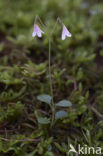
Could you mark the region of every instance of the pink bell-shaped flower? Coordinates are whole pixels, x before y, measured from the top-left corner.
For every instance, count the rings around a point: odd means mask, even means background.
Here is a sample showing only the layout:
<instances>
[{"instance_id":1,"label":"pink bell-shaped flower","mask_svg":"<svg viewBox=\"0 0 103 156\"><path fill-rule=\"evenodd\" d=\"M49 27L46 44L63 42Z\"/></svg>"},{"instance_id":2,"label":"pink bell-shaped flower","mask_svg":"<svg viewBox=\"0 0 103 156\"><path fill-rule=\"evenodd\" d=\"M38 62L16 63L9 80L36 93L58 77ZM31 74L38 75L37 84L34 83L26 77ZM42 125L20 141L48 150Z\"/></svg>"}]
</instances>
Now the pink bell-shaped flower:
<instances>
[{"instance_id":1,"label":"pink bell-shaped flower","mask_svg":"<svg viewBox=\"0 0 103 156\"><path fill-rule=\"evenodd\" d=\"M72 35L68 30L64 24L62 26L62 40L65 40L66 37L71 37Z\"/></svg>"},{"instance_id":2,"label":"pink bell-shaped flower","mask_svg":"<svg viewBox=\"0 0 103 156\"><path fill-rule=\"evenodd\" d=\"M39 36L37 37L42 37L42 33L44 33L39 27L37 24L34 24L34 29L32 35L32 37Z\"/></svg>"}]
</instances>

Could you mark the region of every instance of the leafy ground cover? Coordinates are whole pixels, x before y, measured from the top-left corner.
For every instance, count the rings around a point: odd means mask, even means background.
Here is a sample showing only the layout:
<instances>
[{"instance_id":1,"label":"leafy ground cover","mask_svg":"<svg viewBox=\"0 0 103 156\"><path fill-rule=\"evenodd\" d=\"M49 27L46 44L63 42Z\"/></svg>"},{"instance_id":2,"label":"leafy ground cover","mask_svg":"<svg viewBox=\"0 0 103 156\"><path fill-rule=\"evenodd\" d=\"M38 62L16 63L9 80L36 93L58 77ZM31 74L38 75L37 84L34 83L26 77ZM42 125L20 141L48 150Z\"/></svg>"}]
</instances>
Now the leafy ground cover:
<instances>
[{"instance_id":1,"label":"leafy ground cover","mask_svg":"<svg viewBox=\"0 0 103 156\"><path fill-rule=\"evenodd\" d=\"M71 0L45 0L41 1L35 0L0 0L0 156L64 156L68 156L69 146L71 143L77 149L78 144L91 146L95 147L99 146L103 148L103 1L75 0L69 1ZM40 97L41 94L45 94L50 95L48 75L48 39L44 34L42 39L32 38L33 24L36 15L39 15L51 32L58 16L61 18L72 34L72 38L67 39L64 41L61 40L61 27L59 23L52 38L52 56L51 60L52 64L52 70L53 88L55 104L57 104L57 111L55 123L51 128L50 124L50 120L52 113L48 101L51 97ZM64 99L68 100L69 104L62 100L62 104L57 102ZM63 107L64 103L70 107Z\"/></svg>"}]
</instances>

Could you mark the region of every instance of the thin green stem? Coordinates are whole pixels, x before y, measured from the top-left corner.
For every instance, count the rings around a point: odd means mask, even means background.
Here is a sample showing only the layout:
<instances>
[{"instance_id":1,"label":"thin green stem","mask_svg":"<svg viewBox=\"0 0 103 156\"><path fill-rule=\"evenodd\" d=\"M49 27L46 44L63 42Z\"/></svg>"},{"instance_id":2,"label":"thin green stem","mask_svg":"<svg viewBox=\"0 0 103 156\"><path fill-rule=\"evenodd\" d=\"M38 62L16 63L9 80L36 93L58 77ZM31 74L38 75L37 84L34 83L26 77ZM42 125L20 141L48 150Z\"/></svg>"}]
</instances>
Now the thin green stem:
<instances>
[{"instance_id":1,"label":"thin green stem","mask_svg":"<svg viewBox=\"0 0 103 156\"><path fill-rule=\"evenodd\" d=\"M52 118L51 127L53 125L55 117L55 108L54 101L53 88L52 78L51 67L51 40L49 36L49 72L50 86L50 90L52 99L51 104L52 114Z\"/></svg>"},{"instance_id":2,"label":"thin green stem","mask_svg":"<svg viewBox=\"0 0 103 156\"><path fill-rule=\"evenodd\" d=\"M37 14L36 19L38 19L41 25L46 29L47 29L47 28L38 15Z\"/></svg>"},{"instance_id":3,"label":"thin green stem","mask_svg":"<svg viewBox=\"0 0 103 156\"><path fill-rule=\"evenodd\" d=\"M60 18L58 17L55 24L51 33L51 36L53 34L57 26L58 22L61 24L63 24Z\"/></svg>"}]
</instances>

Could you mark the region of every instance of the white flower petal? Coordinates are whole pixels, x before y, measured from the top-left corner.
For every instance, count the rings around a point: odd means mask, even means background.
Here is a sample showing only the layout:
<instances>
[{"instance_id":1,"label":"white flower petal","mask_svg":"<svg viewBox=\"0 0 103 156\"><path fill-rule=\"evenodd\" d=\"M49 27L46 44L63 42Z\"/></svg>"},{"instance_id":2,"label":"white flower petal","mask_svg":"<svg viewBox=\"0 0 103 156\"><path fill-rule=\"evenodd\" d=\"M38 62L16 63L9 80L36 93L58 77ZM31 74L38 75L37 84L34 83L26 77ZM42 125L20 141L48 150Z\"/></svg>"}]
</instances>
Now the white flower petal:
<instances>
[{"instance_id":1,"label":"white flower petal","mask_svg":"<svg viewBox=\"0 0 103 156\"><path fill-rule=\"evenodd\" d=\"M63 32L62 35L62 40L65 40L66 36Z\"/></svg>"},{"instance_id":2,"label":"white flower petal","mask_svg":"<svg viewBox=\"0 0 103 156\"><path fill-rule=\"evenodd\" d=\"M68 30L64 24L63 23L62 34L62 40L65 40L66 36L69 37L73 36L72 35Z\"/></svg>"},{"instance_id":3,"label":"white flower petal","mask_svg":"<svg viewBox=\"0 0 103 156\"><path fill-rule=\"evenodd\" d=\"M38 27L37 35L38 37L42 37L42 33L45 33L39 28Z\"/></svg>"},{"instance_id":4,"label":"white flower petal","mask_svg":"<svg viewBox=\"0 0 103 156\"><path fill-rule=\"evenodd\" d=\"M38 37L42 37L41 31L39 31L41 30L37 31L37 35Z\"/></svg>"},{"instance_id":5,"label":"white flower petal","mask_svg":"<svg viewBox=\"0 0 103 156\"><path fill-rule=\"evenodd\" d=\"M32 37L35 37L36 36L36 32L33 32L32 35Z\"/></svg>"},{"instance_id":6,"label":"white flower petal","mask_svg":"<svg viewBox=\"0 0 103 156\"><path fill-rule=\"evenodd\" d=\"M69 37L71 37L73 35L68 31L66 35Z\"/></svg>"}]
</instances>

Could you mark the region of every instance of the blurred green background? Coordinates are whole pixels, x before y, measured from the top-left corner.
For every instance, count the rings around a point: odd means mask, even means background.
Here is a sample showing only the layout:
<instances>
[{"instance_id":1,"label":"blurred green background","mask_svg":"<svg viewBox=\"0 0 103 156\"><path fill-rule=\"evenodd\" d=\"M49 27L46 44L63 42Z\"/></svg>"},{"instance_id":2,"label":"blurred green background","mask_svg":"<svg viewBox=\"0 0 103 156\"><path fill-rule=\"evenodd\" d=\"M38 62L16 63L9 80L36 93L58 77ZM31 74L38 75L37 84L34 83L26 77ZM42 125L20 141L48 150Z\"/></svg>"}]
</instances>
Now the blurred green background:
<instances>
[{"instance_id":1,"label":"blurred green background","mask_svg":"<svg viewBox=\"0 0 103 156\"><path fill-rule=\"evenodd\" d=\"M0 156L36 156L40 155L43 156L68 156L69 144L72 143L76 149L79 142L82 145L86 144L89 146L99 146L103 147L103 90L103 0L34 0L0 0ZM52 130L48 124L44 125L38 122L35 111L38 110L40 115L45 115L48 117L52 116L49 108L37 100L37 95L45 93L50 95L48 76L48 39L44 33L42 39L32 38L33 26L36 15L38 15L42 21L48 28L50 32L52 31L58 16L63 22L72 34L72 38L68 38L62 42L61 35L62 29L60 24L58 24L52 37L52 56L51 60L53 80L54 95L55 103L59 100L66 99L70 100L72 104L71 108L66 108L68 116L57 121L54 128ZM43 31L45 31L43 27L38 20L38 24Z\"/></svg>"}]
</instances>

